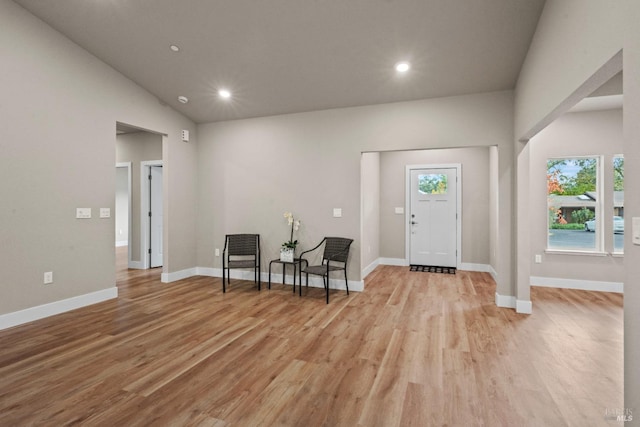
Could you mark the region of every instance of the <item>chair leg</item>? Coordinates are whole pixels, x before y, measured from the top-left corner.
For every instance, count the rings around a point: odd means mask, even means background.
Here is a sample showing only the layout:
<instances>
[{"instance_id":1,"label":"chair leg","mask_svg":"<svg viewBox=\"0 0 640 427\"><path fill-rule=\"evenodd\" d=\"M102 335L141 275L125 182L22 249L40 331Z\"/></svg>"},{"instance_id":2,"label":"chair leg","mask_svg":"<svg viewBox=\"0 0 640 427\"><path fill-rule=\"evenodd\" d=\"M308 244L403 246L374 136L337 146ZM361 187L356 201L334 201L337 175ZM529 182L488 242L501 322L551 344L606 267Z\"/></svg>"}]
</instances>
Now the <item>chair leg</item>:
<instances>
[{"instance_id":1,"label":"chair leg","mask_svg":"<svg viewBox=\"0 0 640 427\"><path fill-rule=\"evenodd\" d=\"M348 284L347 275L346 266L344 271L345 273L345 284L347 292L347 295L349 295L349 291Z\"/></svg>"},{"instance_id":2,"label":"chair leg","mask_svg":"<svg viewBox=\"0 0 640 427\"><path fill-rule=\"evenodd\" d=\"M326 292L326 302L328 305L329 301L329 281L328 274L327 276L323 276L323 281Z\"/></svg>"},{"instance_id":3,"label":"chair leg","mask_svg":"<svg viewBox=\"0 0 640 427\"><path fill-rule=\"evenodd\" d=\"M223 293L226 293L225 276L225 268L223 264Z\"/></svg>"}]
</instances>

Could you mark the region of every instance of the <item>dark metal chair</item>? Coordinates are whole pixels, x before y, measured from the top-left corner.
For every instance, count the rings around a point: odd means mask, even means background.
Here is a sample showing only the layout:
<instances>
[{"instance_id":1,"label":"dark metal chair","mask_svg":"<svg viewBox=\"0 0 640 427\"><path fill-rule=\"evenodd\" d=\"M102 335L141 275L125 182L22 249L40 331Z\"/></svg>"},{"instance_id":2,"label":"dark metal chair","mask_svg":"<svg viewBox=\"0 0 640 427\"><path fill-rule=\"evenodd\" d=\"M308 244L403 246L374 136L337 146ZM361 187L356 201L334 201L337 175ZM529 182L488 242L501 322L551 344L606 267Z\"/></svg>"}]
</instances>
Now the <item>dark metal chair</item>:
<instances>
[{"instance_id":1,"label":"dark metal chair","mask_svg":"<svg viewBox=\"0 0 640 427\"><path fill-rule=\"evenodd\" d=\"M226 281L230 282L230 269L235 268L254 268L254 279L258 286L259 291L261 287L260 274L260 241L259 234L229 234L225 236L225 244L223 252L223 293L226 292Z\"/></svg>"},{"instance_id":2,"label":"dark metal chair","mask_svg":"<svg viewBox=\"0 0 640 427\"><path fill-rule=\"evenodd\" d=\"M301 272L305 274L307 288L308 286L308 278L309 274L322 276L324 287L326 291L326 302L329 303L329 273L340 270L344 271L345 284L348 296L349 292L347 274L347 264L350 246L354 239L335 237L325 237L317 246L300 254L301 264ZM319 265L309 265L309 262L303 258L305 254L312 252L321 247L324 243L324 250L322 258L322 263Z\"/></svg>"}]
</instances>

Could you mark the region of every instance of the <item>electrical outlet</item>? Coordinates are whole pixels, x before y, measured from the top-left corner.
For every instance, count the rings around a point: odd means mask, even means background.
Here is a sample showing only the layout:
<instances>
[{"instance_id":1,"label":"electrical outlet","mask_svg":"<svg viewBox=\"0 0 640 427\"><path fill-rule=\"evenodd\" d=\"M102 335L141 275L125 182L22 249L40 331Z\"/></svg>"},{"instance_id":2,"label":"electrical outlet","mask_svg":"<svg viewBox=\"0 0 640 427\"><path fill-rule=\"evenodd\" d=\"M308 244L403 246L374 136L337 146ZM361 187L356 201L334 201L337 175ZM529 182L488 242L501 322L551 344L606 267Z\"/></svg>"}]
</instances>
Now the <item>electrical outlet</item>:
<instances>
[{"instance_id":1,"label":"electrical outlet","mask_svg":"<svg viewBox=\"0 0 640 427\"><path fill-rule=\"evenodd\" d=\"M90 219L91 217L91 208L77 208L76 211L76 218L79 219Z\"/></svg>"},{"instance_id":2,"label":"electrical outlet","mask_svg":"<svg viewBox=\"0 0 640 427\"><path fill-rule=\"evenodd\" d=\"M215 256L218 257L220 256L220 252L219 248L216 248L215 251Z\"/></svg>"},{"instance_id":3,"label":"electrical outlet","mask_svg":"<svg viewBox=\"0 0 640 427\"><path fill-rule=\"evenodd\" d=\"M542 263L542 256L540 254L536 254L535 257L535 263L539 264Z\"/></svg>"},{"instance_id":4,"label":"electrical outlet","mask_svg":"<svg viewBox=\"0 0 640 427\"><path fill-rule=\"evenodd\" d=\"M53 283L53 272L45 272L44 275L44 284L49 284Z\"/></svg>"}]
</instances>

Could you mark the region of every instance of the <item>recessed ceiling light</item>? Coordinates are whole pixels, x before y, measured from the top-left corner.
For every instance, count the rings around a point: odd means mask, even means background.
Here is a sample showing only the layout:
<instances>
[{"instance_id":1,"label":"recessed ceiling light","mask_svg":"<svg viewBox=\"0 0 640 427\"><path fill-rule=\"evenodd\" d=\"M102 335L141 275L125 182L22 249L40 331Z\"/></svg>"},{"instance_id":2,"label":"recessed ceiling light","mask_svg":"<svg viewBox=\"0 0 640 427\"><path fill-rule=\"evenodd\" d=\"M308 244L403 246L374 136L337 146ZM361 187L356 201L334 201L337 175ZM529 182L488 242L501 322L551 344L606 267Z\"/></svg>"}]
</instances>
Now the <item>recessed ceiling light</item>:
<instances>
[{"instance_id":1,"label":"recessed ceiling light","mask_svg":"<svg viewBox=\"0 0 640 427\"><path fill-rule=\"evenodd\" d=\"M410 68L410 64L408 62L402 61L404 62L398 62L395 66L396 71L400 72L401 73L407 72Z\"/></svg>"},{"instance_id":2,"label":"recessed ceiling light","mask_svg":"<svg viewBox=\"0 0 640 427\"><path fill-rule=\"evenodd\" d=\"M223 98L227 99L231 97L231 92L225 89L220 89L218 92L219 96Z\"/></svg>"},{"instance_id":3,"label":"recessed ceiling light","mask_svg":"<svg viewBox=\"0 0 640 427\"><path fill-rule=\"evenodd\" d=\"M183 96L179 96L178 99L179 102L185 104L189 102L187 101L189 101L187 97Z\"/></svg>"},{"instance_id":4,"label":"recessed ceiling light","mask_svg":"<svg viewBox=\"0 0 640 427\"><path fill-rule=\"evenodd\" d=\"M171 45L170 48L173 52L177 52L181 50L180 49L179 46L175 45Z\"/></svg>"}]
</instances>

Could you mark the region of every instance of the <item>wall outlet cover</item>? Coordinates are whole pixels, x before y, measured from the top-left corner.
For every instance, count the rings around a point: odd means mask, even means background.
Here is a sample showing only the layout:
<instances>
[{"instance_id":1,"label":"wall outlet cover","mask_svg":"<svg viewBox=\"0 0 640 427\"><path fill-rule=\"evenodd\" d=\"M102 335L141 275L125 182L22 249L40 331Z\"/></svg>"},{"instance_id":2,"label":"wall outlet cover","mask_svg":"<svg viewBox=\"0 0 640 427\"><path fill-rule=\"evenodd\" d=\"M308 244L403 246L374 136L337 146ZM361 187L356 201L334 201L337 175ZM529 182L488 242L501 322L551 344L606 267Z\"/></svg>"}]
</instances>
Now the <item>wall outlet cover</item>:
<instances>
[{"instance_id":1,"label":"wall outlet cover","mask_svg":"<svg viewBox=\"0 0 640 427\"><path fill-rule=\"evenodd\" d=\"M79 219L90 219L92 214L91 212L91 208L77 208L76 211L76 218Z\"/></svg>"}]
</instances>

